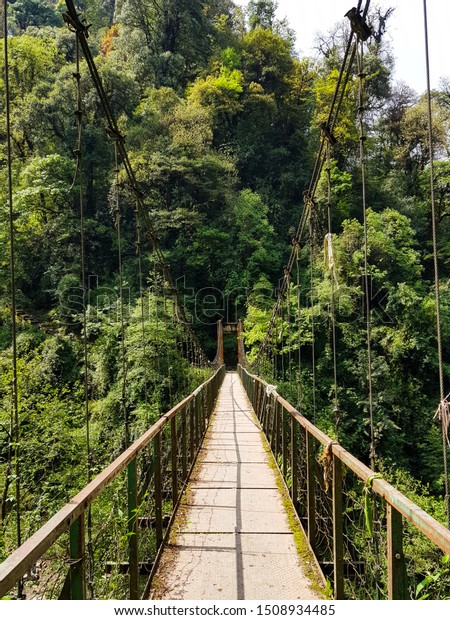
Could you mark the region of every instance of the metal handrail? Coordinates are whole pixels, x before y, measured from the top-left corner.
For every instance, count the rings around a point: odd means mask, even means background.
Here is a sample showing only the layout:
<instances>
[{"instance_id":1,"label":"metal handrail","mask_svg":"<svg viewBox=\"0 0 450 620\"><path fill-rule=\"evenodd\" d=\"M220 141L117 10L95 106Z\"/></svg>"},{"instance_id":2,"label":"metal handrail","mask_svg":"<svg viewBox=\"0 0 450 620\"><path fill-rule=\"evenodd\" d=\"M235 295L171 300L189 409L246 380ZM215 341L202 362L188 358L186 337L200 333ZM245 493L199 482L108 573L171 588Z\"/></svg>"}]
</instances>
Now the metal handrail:
<instances>
[{"instance_id":1,"label":"metal handrail","mask_svg":"<svg viewBox=\"0 0 450 620\"><path fill-rule=\"evenodd\" d=\"M405 598L405 587L402 583L404 567L404 559L402 545L402 516L446 554L450 554L450 531L386 481L341 446L316 427L286 400L278 394L276 390L261 378L249 372L246 368L239 366L238 371L245 388L258 416L262 419L263 413L262 409L267 405L269 397L285 411L305 430L307 444L309 438L313 438L332 452L334 464L338 461L345 466L357 476L379 496L384 500L389 508L388 515L388 544L389 598ZM343 572L336 565L335 559L335 574ZM342 583L339 592L343 592ZM314 525L312 524L311 530L314 531ZM335 498L333 493L333 503Z\"/></svg>"},{"instance_id":2,"label":"metal handrail","mask_svg":"<svg viewBox=\"0 0 450 620\"><path fill-rule=\"evenodd\" d=\"M75 546L80 545L80 540L84 538L84 529L83 516L88 507L108 486L122 472L128 467L134 488L129 505L130 524L129 530L136 534L135 512L137 504L136 463L139 454L154 440L160 437L161 432L169 422L186 410L187 406L193 403L195 407L200 406L198 395L205 394L204 406L197 416L199 425L196 434L199 449L206 427L206 422L212 411L226 368L222 366L213 375L191 394L158 419L158 421L107 467L5 560L0 566L0 596L7 594L29 569L50 547L63 533L77 526L71 534L77 541ZM77 587L71 588L71 598L85 598L84 571L84 540L76 557L73 557L74 565L71 569L74 573L74 582L78 582ZM130 554L130 581L136 584L138 567L136 548L138 535L130 537L134 548ZM137 598L136 587L130 591L130 598Z\"/></svg>"}]
</instances>

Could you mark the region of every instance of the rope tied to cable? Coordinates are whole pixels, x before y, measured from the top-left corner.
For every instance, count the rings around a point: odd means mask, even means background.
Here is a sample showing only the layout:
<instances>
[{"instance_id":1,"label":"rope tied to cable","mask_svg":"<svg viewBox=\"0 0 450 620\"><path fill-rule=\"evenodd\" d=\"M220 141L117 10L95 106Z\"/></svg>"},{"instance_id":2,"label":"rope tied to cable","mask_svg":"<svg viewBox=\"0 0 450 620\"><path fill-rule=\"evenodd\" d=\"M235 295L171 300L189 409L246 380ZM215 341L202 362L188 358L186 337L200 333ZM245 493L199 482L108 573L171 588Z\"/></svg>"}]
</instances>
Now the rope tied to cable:
<instances>
[{"instance_id":1,"label":"rope tied to cable","mask_svg":"<svg viewBox=\"0 0 450 620\"><path fill-rule=\"evenodd\" d=\"M364 486L363 492L364 496L364 508L365 522L367 537L373 539L373 506L372 499L373 485L373 481L377 479L381 479L384 477L379 473L374 473L368 477Z\"/></svg>"},{"instance_id":2,"label":"rope tied to cable","mask_svg":"<svg viewBox=\"0 0 450 620\"><path fill-rule=\"evenodd\" d=\"M436 412L434 418L440 421L444 430L445 438L448 446L450 447L450 440L448 432L450 425L450 392L445 398L441 400L439 404Z\"/></svg>"},{"instance_id":3,"label":"rope tied to cable","mask_svg":"<svg viewBox=\"0 0 450 620\"><path fill-rule=\"evenodd\" d=\"M325 492L328 493L329 489L329 479L331 475L333 468L333 451L332 449L334 445L338 445L338 442L334 441L330 441L325 447L321 456L319 459L319 464L321 464L323 468L323 477Z\"/></svg>"}]
</instances>

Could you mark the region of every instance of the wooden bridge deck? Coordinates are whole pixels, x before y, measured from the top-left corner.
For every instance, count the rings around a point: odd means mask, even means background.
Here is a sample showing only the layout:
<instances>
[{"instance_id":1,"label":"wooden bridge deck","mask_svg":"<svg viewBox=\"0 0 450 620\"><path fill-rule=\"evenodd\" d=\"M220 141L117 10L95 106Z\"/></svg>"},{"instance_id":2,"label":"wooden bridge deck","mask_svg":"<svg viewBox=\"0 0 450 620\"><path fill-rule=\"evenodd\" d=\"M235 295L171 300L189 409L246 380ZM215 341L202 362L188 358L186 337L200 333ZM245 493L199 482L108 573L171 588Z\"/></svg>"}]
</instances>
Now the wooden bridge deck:
<instances>
[{"instance_id":1,"label":"wooden bridge deck","mask_svg":"<svg viewBox=\"0 0 450 620\"><path fill-rule=\"evenodd\" d=\"M237 373L232 372L226 375L201 453L184 501L174 524L169 544L164 552L151 595L152 599L186 600L245 599L311 600L320 598L307 576L313 565L313 557L301 560L294 542L294 537L277 483L278 475L270 465L270 457L265 447L261 430Z\"/></svg>"}]
</instances>

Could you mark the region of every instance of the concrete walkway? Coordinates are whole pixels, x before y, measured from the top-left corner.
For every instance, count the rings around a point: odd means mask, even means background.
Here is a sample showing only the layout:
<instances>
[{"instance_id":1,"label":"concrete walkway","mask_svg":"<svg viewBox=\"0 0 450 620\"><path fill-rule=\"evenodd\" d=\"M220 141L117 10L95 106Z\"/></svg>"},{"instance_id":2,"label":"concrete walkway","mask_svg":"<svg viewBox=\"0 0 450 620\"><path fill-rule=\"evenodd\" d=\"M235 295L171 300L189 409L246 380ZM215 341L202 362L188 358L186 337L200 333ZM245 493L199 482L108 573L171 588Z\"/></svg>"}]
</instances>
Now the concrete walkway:
<instances>
[{"instance_id":1,"label":"concrete walkway","mask_svg":"<svg viewBox=\"0 0 450 620\"><path fill-rule=\"evenodd\" d=\"M226 375L200 456L200 462L195 469L183 504L174 525L169 543L162 557L161 564L154 581L153 599L188 600L304 599L309 600L321 598L312 588L301 566L274 471L269 465L269 456L264 448L262 434L238 375L233 372Z\"/></svg>"}]
</instances>

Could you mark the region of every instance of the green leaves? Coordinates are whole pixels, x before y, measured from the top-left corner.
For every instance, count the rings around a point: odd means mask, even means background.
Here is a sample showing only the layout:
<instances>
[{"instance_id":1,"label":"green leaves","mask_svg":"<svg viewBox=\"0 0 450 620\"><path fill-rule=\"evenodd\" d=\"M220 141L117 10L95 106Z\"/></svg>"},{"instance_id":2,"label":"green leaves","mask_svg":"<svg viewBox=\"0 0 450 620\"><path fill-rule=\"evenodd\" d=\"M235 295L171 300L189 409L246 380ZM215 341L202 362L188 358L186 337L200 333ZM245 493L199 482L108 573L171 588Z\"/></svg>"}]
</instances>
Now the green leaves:
<instances>
[{"instance_id":1,"label":"green leaves","mask_svg":"<svg viewBox=\"0 0 450 620\"><path fill-rule=\"evenodd\" d=\"M62 59L59 55L55 43L49 39L40 39L23 33L20 37L12 37L9 42L10 46L10 70L12 75L11 84L11 97L13 103L18 97L22 98L38 86L40 82L49 80L54 72L58 70L61 65ZM3 43L0 42L1 56L0 54L1 75L3 75ZM2 77L0 83L0 89L3 93L4 86ZM3 95L1 100L4 101Z\"/></svg>"},{"instance_id":2,"label":"green leaves","mask_svg":"<svg viewBox=\"0 0 450 620\"><path fill-rule=\"evenodd\" d=\"M242 74L238 69L229 70L223 66L218 77L209 76L202 80L197 80L189 91L189 97L192 101L209 108L217 115L223 113L233 116L243 108L239 103L239 99L243 91L243 83Z\"/></svg>"},{"instance_id":3,"label":"green leaves","mask_svg":"<svg viewBox=\"0 0 450 620\"><path fill-rule=\"evenodd\" d=\"M25 31L28 27L33 27L54 26L61 25L62 18L54 11L45 0L15 0L11 7L11 11L13 19L21 31Z\"/></svg>"},{"instance_id":4,"label":"green leaves","mask_svg":"<svg viewBox=\"0 0 450 620\"><path fill-rule=\"evenodd\" d=\"M415 593L415 598L419 600L450 600L450 594L447 582L450 575L450 556L446 555L441 558L441 568L437 569L431 573L428 573L426 577L417 585Z\"/></svg>"}]
</instances>

